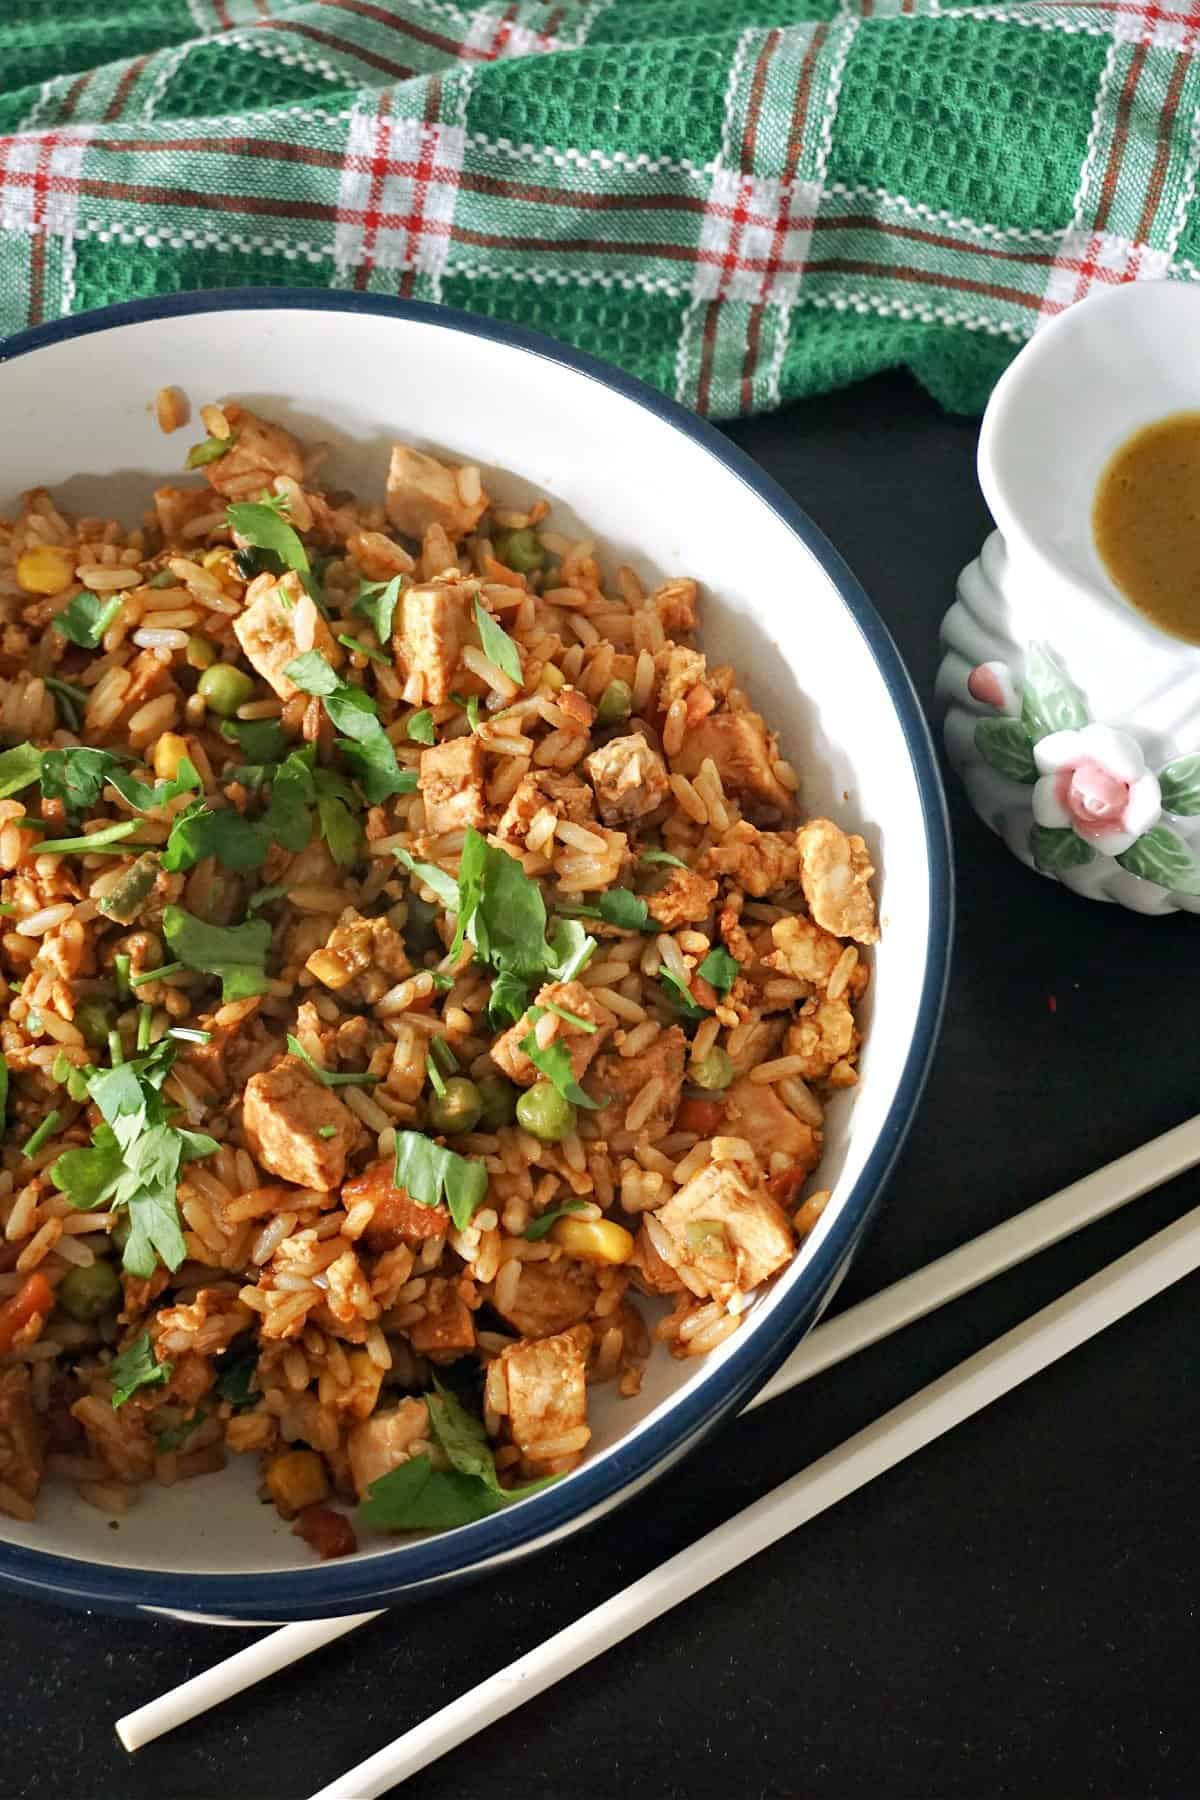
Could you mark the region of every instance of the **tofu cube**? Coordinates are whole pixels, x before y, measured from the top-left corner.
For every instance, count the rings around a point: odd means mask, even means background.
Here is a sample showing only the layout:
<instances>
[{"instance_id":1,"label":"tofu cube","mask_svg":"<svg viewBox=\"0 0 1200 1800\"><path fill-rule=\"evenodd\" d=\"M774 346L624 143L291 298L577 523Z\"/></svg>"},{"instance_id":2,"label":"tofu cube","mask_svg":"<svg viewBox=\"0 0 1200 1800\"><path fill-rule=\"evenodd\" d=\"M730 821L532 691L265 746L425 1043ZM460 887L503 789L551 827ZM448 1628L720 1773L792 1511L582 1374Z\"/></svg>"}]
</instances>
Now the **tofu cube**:
<instances>
[{"instance_id":1,"label":"tofu cube","mask_svg":"<svg viewBox=\"0 0 1200 1800\"><path fill-rule=\"evenodd\" d=\"M469 826L481 829L486 821L483 787L483 752L477 736L472 733L437 745L422 752L420 759L419 786L424 804L426 831L434 835L463 831Z\"/></svg>"},{"instance_id":2,"label":"tofu cube","mask_svg":"<svg viewBox=\"0 0 1200 1800\"><path fill-rule=\"evenodd\" d=\"M704 761L711 757L727 793L756 803L773 816L784 816L792 810L792 794L779 781L771 769L779 754L773 737L760 715L751 711L714 712L689 731L680 750L672 759L672 766L688 777L698 774Z\"/></svg>"},{"instance_id":3,"label":"tofu cube","mask_svg":"<svg viewBox=\"0 0 1200 1800\"><path fill-rule=\"evenodd\" d=\"M785 1213L742 1164L724 1162L707 1164L655 1214L674 1242L679 1260L714 1299L725 1303L734 1293L752 1290L790 1260L794 1245L793 1231Z\"/></svg>"},{"instance_id":4,"label":"tofu cube","mask_svg":"<svg viewBox=\"0 0 1200 1800\"><path fill-rule=\"evenodd\" d=\"M521 1452L523 1474L532 1475L564 1472L577 1462L587 1441L586 1354L592 1336L587 1326L579 1325L565 1333L508 1347L498 1360L506 1391L506 1413L512 1440Z\"/></svg>"},{"instance_id":5,"label":"tofu cube","mask_svg":"<svg viewBox=\"0 0 1200 1800\"><path fill-rule=\"evenodd\" d=\"M555 1042L568 1049L575 1080L580 1081L616 1024L614 1016L578 981L546 984L537 994L534 1005L545 1008L551 1003L589 1022L596 1029L589 1031L553 1013ZM492 1058L510 1079L522 1086L531 1086L542 1078L540 1071L520 1047L522 1043L537 1024L527 1012L518 1023L500 1037L492 1047Z\"/></svg>"},{"instance_id":6,"label":"tofu cube","mask_svg":"<svg viewBox=\"0 0 1200 1800\"><path fill-rule=\"evenodd\" d=\"M612 739L584 759L584 767L595 792L598 811L605 825L615 825L647 815L663 803L669 792L669 778L662 758L639 732Z\"/></svg>"},{"instance_id":7,"label":"tofu cube","mask_svg":"<svg viewBox=\"0 0 1200 1800\"><path fill-rule=\"evenodd\" d=\"M281 699L289 700L301 691L284 673L286 666L301 654L295 635L295 600L287 605L281 584L269 580L261 587L253 583L257 591L250 603L233 621L233 630L247 659ZM342 660L342 654L324 620L317 614L314 626L312 648L320 652L335 668Z\"/></svg>"},{"instance_id":8,"label":"tofu cube","mask_svg":"<svg viewBox=\"0 0 1200 1800\"><path fill-rule=\"evenodd\" d=\"M307 1189L330 1190L341 1185L348 1153L358 1142L362 1131L354 1116L333 1091L314 1081L297 1058L287 1056L271 1069L257 1073L247 1082L243 1102L243 1126L251 1149L263 1166L281 1179ZM323 1129L331 1127L332 1136L320 1136Z\"/></svg>"},{"instance_id":9,"label":"tofu cube","mask_svg":"<svg viewBox=\"0 0 1200 1800\"><path fill-rule=\"evenodd\" d=\"M449 580L440 580L409 588L402 594L392 636L400 673L406 684L419 676L423 702L434 705L445 703L454 687L462 648L470 639L469 595L464 584Z\"/></svg>"},{"instance_id":10,"label":"tofu cube","mask_svg":"<svg viewBox=\"0 0 1200 1800\"><path fill-rule=\"evenodd\" d=\"M408 536L421 539L430 525L439 525L451 539L459 539L474 529L491 502L477 480L463 479L461 467L448 465L405 444L397 443L393 446L386 486L386 512L391 523ZM469 500L463 494L473 492Z\"/></svg>"}]
</instances>

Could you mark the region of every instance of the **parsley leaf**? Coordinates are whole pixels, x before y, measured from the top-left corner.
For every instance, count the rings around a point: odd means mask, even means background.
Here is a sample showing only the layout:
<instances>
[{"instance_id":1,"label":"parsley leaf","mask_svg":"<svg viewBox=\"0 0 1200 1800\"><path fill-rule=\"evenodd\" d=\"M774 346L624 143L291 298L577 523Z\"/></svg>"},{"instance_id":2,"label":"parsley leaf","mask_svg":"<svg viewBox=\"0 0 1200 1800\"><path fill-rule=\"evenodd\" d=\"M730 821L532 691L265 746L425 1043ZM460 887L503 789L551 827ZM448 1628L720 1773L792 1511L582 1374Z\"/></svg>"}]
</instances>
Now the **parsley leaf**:
<instances>
[{"instance_id":1,"label":"parsley leaf","mask_svg":"<svg viewBox=\"0 0 1200 1800\"><path fill-rule=\"evenodd\" d=\"M436 894L448 911L457 913L459 909L459 888L456 879L436 865L416 859L405 849L396 849L394 853L403 866Z\"/></svg>"},{"instance_id":2,"label":"parsley leaf","mask_svg":"<svg viewBox=\"0 0 1200 1800\"><path fill-rule=\"evenodd\" d=\"M268 984L264 965L272 934L269 922L257 918L229 928L212 925L172 904L163 911L163 934L175 957L187 967L221 977L224 1002L266 992Z\"/></svg>"},{"instance_id":3,"label":"parsley leaf","mask_svg":"<svg viewBox=\"0 0 1200 1800\"><path fill-rule=\"evenodd\" d=\"M494 1457L483 1424L462 1406L453 1394L439 1386L426 1399L430 1433L451 1465L450 1470L435 1470L428 1455L411 1459L371 1484L358 1513L362 1524L385 1530L446 1530L482 1518L560 1478L551 1476L515 1489L502 1489L496 1473Z\"/></svg>"},{"instance_id":4,"label":"parsley leaf","mask_svg":"<svg viewBox=\"0 0 1200 1800\"><path fill-rule=\"evenodd\" d=\"M558 982L566 983L578 976L590 961L597 947L596 940L588 935L577 919L557 919L550 936L547 972Z\"/></svg>"},{"instance_id":5,"label":"parsley leaf","mask_svg":"<svg viewBox=\"0 0 1200 1800\"><path fill-rule=\"evenodd\" d=\"M221 734L229 740L235 742L250 762L255 764L272 762L284 757L288 742L278 719L270 718L258 720L227 719L221 722Z\"/></svg>"},{"instance_id":6,"label":"parsley leaf","mask_svg":"<svg viewBox=\"0 0 1200 1800\"><path fill-rule=\"evenodd\" d=\"M523 683L523 671L519 649L513 640L485 608L478 597L475 602L475 616L484 655L511 680L519 686Z\"/></svg>"},{"instance_id":7,"label":"parsley leaf","mask_svg":"<svg viewBox=\"0 0 1200 1800\"><path fill-rule=\"evenodd\" d=\"M536 1032L532 1029L520 1043L519 1048L552 1084L562 1096L574 1105L589 1110L600 1110L608 1101L595 1101L584 1091L575 1078L569 1050L560 1040L543 1047L538 1044ZM546 1012L547 1008L536 1006L529 1010L528 1017L532 1025Z\"/></svg>"},{"instance_id":8,"label":"parsley leaf","mask_svg":"<svg viewBox=\"0 0 1200 1800\"><path fill-rule=\"evenodd\" d=\"M447 1530L473 1522L501 1509L505 1503L481 1483L456 1471L435 1471L427 1453L398 1466L370 1485L366 1499L359 1505L358 1518L363 1525L380 1530Z\"/></svg>"},{"instance_id":9,"label":"parsley leaf","mask_svg":"<svg viewBox=\"0 0 1200 1800\"><path fill-rule=\"evenodd\" d=\"M120 1407L141 1387L167 1384L173 1372L172 1362L156 1362L148 1330L127 1345L111 1361L106 1372L113 1386L112 1405L114 1410Z\"/></svg>"},{"instance_id":10,"label":"parsley leaf","mask_svg":"<svg viewBox=\"0 0 1200 1800\"><path fill-rule=\"evenodd\" d=\"M401 574L386 582L362 582L352 609L368 620L380 645L387 647L391 641L395 612L405 579Z\"/></svg>"},{"instance_id":11,"label":"parsley leaf","mask_svg":"<svg viewBox=\"0 0 1200 1800\"><path fill-rule=\"evenodd\" d=\"M214 856L223 866L239 872L257 869L265 860L272 841L262 826L247 819L233 807L211 809L198 802L189 807L174 820L162 857L162 867L170 873L191 869L205 857Z\"/></svg>"},{"instance_id":12,"label":"parsley leaf","mask_svg":"<svg viewBox=\"0 0 1200 1800\"><path fill-rule=\"evenodd\" d=\"M723 996L729 994L740 971L740 963L723 948L719 946L710 951L695 971Z\"/></svg>"},{"instance_id":13,"label":"parsley leaf","mask_svg":"<svg viewBox=\"0 0 1200 1800\"><path fill-rule=\"evenodd\" d=\"M656 927L649 917L647 902L625 887L614 887L598 896L594 904L579 904L570 906L569 911L572 916L598 919L625 930L654 931Z\"/></svg>"},{"instance_id":14,"label":"parsley leaf","mask_svg":"<svg viewBox=\"0 0 1200 1800\"><path fill-rule=\"evenodd\" d=\"M406 729L408 738L413 741L432 746L435 741L435 728L432 713L428 708L415 713L409 718Z\"/></svg>"},{"instance_id":15,"label":"parsley leaf","mask_svg":"<svg viewBox=\"0 0 1200 1800\"><path fill-rule=\"evenodd\" d=\"M408 1130L396 1133L394 1185L404 1188L417 1204L432 1207L444 1202L457 1229L464 1230L486 1197L489 1177L482 1162L466 1158L436 1144L419 1132Z\"/></svg>"},{"instance_id":16,"label":"parsley leaf","mask_svg":"<svg viewBox=\"0 0 1200 1800\"><path fill-rule=\"evenodd\" d=\"M374 805L395 794L415 792L418 783L415 771L399 769L393 744L379 721L377 704L360 685L341 682L336 673L319 652L310 651L288 663L284 672L302 691L322 697L326 713L342 736L336 744L352 769L369 803Z\"/></svg>"},{"instance_id":17,"label":"parsley leaf","mask_svg":"<svg viewBox=\"0 0 1200 1800\"><path fill-rule=\"evenodd\" d=\"M710 1016L707 1010L696 1002L687 988L664 966L659 971L661 982L672 1000L689 1023L701 1023Z\"/></svg>"},{"instance_id":18,"label":"parsley leaf","mask_svg":"<svg viewBox=\"0 0 1200 1800\"><path fill-rule=\"evenodd\" d=\"M542 1214L528 1225L522 1235L528 1241L539 1241L547 1236L553 1224L561 1217L582 1210L586 1203L581 1200L569 1201Z\"/></svg>"},{"instance_id":19,"label":"parsley leaf","mask_svg":"<svg viewBox=\"0 0 1200 1800\"><path fill-rule=\"evenodd\" d=\"M128 773L124 757L111 752L83 747L42 751L39 779L44 797L61 800L70 811L83 811L96 803L105 785L112 785L138 811L148 811L201 787L201 778L188 757L181 758L175 779L148 783Z\"/></svg>"},{"instance_id":20,"label":"parsley leaf","mask_svg":"<svg viewBox=\"0 0 1200 1800\"><path fill-rule=\"evenodd\" d=\"M118 595L106 598L85 590L73 598L62 612L54 616L50 622L53 628L78 646L94 651L120 611L123 599Z\"/></svg>"},{"instance_id":21,"label":"parsley leaf","mask_svg":"<svg viewBox=\"0 0 1200 1800\"><path fill-rule=\"evenodd\" d=\"M0 753L0 799L8 798L31 785L38 779L44 754L31 743L26 742Z\"/></svg>"},{"instance_id":22,"label":"parsley leaf","mask_svg":"<svg viewBox=\"0 0 1200 1800\"><path fill-rule=\"evenodd\" d=\"M231 530L253 547L271 552L278 557L286 567L305 575L311 575L311 567L307 552L298 534L285 518L286 502L282 496L275 496L270 500L254 503L235 503L227 507L226 518Z\"/></svg>"},{"instance_id":23,"label":"parsley leaf","mask_svg":"<svg viewBox=\"0 0 1200 1800\"><path fill-rule=\"evenodd\" d=\"M255 1396L260 1392L255 1380L259 1352L256 1341L235 1340L235 1344L217 1361L216 1391L219 1397L231 1404L235 1412L244 1411L253 1405Z\"/></svg>"},{"instance_id":24,"label":"parsley leaf","mask_svg":"<svg viewBox=\"0 0 1200 1800\"><path fill-rule=\"evenodd\" d=\"M638 861L647 864L660 864L687 870L689 865L681 859L664 849L654 847L650 847L641 851Z\"/></svg>"},{"instance_id":25,"label":"parsley leaf","mask_svg":"<svg viewBox=\"0 0 1200 1800\"><path fill-rule=\"evenodd\" d=\"M320 830L334 860L341 866L353 864L360 858L362 835L356 812L356 800L352 787L334 772L316 766L312 772Z\"/></svg>"}]
</instances>

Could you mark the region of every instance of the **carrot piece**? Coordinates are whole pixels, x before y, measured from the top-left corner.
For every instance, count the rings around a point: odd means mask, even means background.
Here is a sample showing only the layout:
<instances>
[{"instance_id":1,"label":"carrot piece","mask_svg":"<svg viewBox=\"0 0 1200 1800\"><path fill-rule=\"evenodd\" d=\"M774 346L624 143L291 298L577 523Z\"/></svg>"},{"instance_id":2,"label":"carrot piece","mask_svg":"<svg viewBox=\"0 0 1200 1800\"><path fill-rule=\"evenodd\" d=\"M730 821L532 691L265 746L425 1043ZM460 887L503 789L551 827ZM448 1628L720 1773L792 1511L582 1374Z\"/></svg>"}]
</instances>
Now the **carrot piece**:
<instances>
[{"instance_id":1,"label":"carrot piece","mask_svg":"<svg viewBox=\"0 0 1200 1800\"><path fill-rule=\"evenodd\" d=\"M37 1315L45 1316L52 1310L54 1303L54 1292L42 1271L34 1271L14 1295L0 1307L0 1353L7 1353L24 1327Z\"/></svg>"}]
</instances>

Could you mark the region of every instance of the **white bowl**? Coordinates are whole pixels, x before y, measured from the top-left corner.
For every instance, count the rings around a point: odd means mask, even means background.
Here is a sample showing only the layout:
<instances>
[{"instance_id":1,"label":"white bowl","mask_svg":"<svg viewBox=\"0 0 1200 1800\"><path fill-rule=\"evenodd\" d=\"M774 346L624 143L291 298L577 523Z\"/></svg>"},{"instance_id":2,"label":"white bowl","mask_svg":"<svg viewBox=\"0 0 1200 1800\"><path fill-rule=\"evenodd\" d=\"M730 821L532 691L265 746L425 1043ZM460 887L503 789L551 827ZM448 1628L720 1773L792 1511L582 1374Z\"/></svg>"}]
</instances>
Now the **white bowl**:
<instances>
[{"instance_id":1,"label":"white bowl","mask_svg":"<svg viewBox=\"0 0 1200 1800\"><path fill-rule=\"evenodd\" d=\"M602 1389L594 1405L595 1448L577 1473L492 1518L434 1537L374 1540L352 1557L322 1565L254 1495L254 1460L171 1490L149 1489L118 1530L65 1489L47 1489L34 1526L0 1518L0 1580L69 1603L246 1622L347 1613L487 1569L566 1535L642 1487L763 1382L820 1312L859 1237L907 1130L932 1052L943 994L951 926L951 882L943 796L926 726L892 642L842 562L789 498L716 431L626 375L528 332L450 311L365 297L283 290L193 295L125 305L55 323L9 340L0 356L0 515L9 514L20 489L45 483L71 508L138 518L153 484L178 470L187 434L161 435L151 405L158 387L175 383L194 401L232 396L335 448L326 472L332 484L378 494L393 437L480 463L491 491L514 500L545 493L562 521L585 525L607 559L627 561L647 577L694 573L706 587L701 643L714 658L734 662L802 774L804 807L862 830L877 857L884 929L871 990L860 1087L831 1106L824 1174L835 1196L795 1263L757 1300L744 1327L706 1360L652 1357L641 1397L619 1402Z\"/></svg>"}]
</instances>

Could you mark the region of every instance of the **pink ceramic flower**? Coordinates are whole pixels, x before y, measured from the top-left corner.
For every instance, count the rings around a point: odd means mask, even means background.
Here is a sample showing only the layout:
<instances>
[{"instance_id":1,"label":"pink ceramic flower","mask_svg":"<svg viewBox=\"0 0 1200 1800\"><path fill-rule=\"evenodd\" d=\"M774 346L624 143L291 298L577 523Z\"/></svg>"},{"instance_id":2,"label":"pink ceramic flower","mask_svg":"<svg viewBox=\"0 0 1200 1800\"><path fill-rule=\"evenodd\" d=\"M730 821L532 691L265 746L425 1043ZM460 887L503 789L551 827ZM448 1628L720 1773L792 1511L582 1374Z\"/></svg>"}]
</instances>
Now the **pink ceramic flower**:
<instances>
[{"instance_id":1,"label":"pink ceramic flower","mask_svg":"<svg viewBox=\"0 0 1200 1800\"><path fill-rule=\"evenodd\" d=\"M1103 725L1090 724L1078 730L1066 730L1047 735L1034 746L1034 758L1041 777L1034 786L1032 803L1035 820L1041 827L1073 829L1080 838L1105 854L1118 857L1155 824L1162 810L1158 778L1146 770L1142 749L1130 735Z\"/></svg>"}]
</instances>

